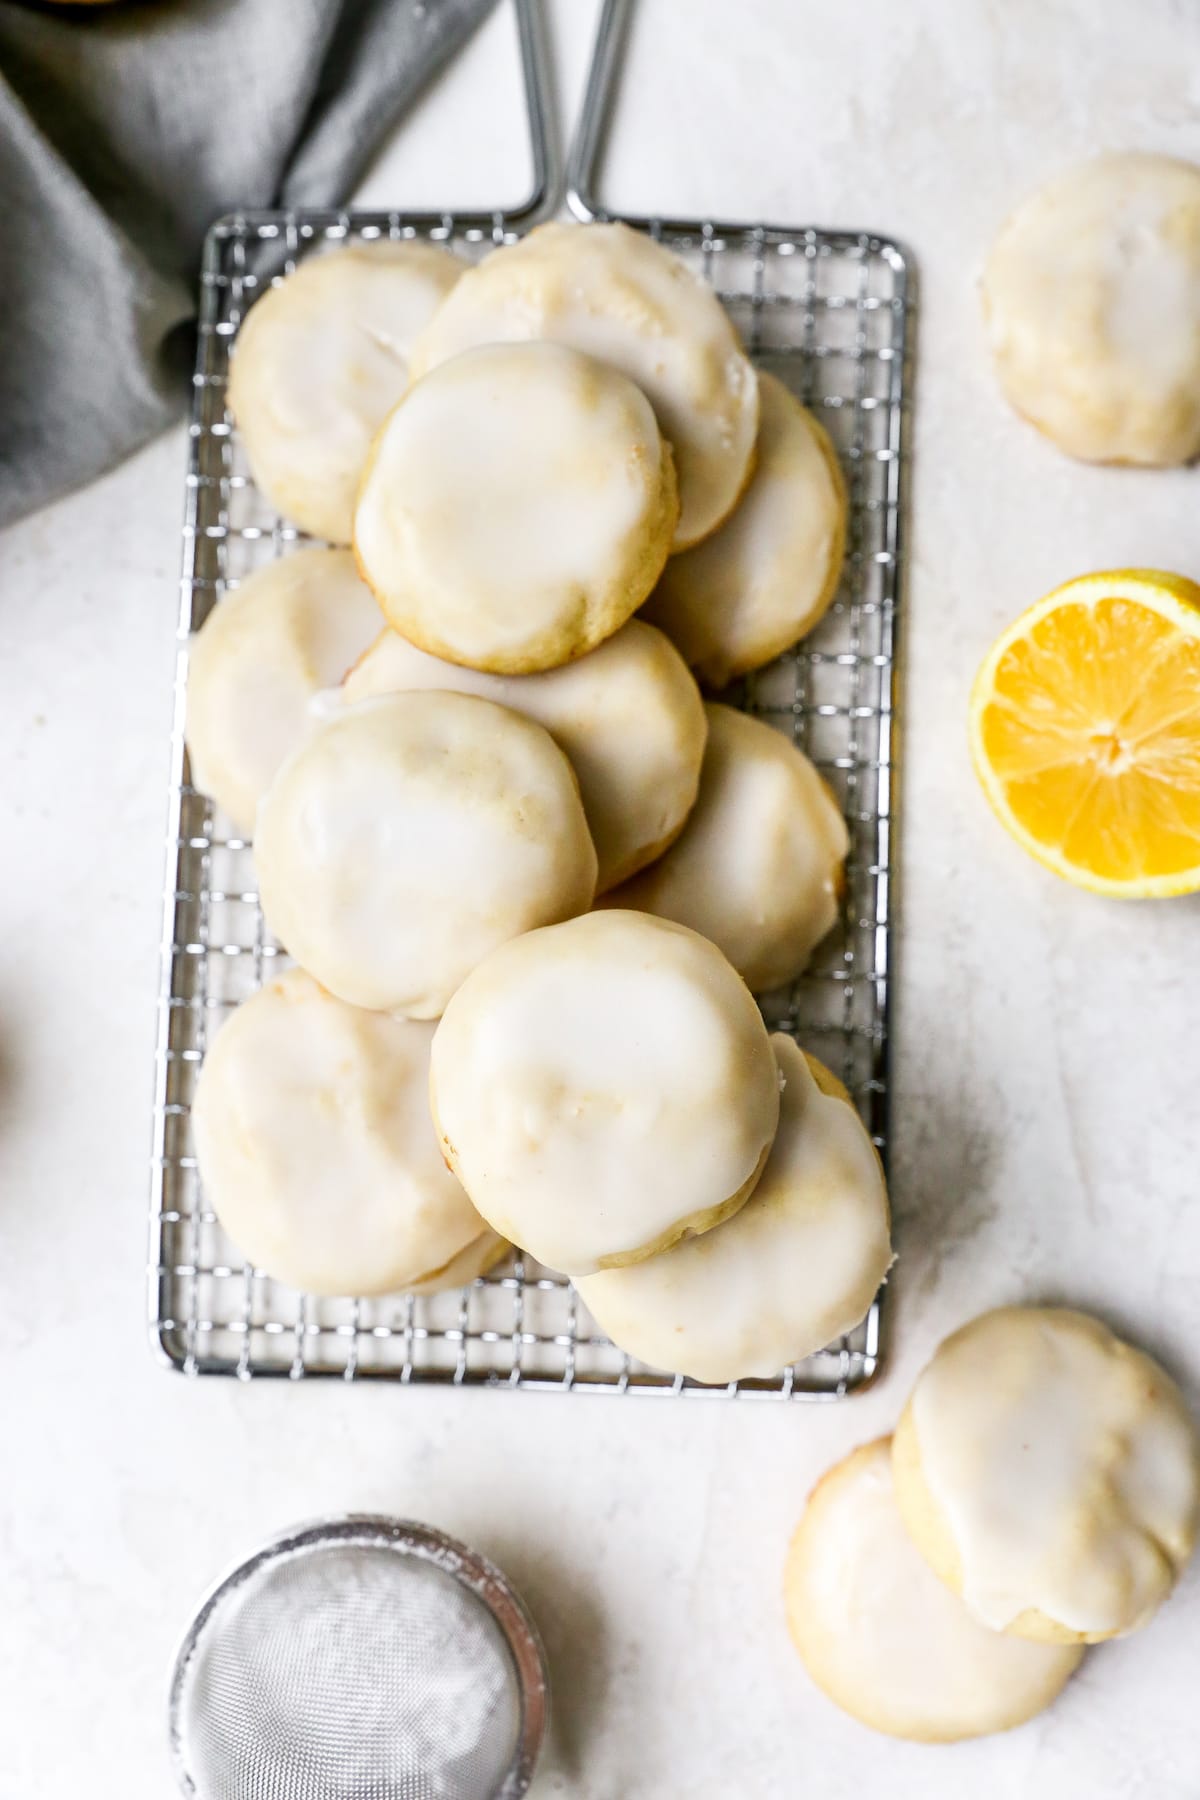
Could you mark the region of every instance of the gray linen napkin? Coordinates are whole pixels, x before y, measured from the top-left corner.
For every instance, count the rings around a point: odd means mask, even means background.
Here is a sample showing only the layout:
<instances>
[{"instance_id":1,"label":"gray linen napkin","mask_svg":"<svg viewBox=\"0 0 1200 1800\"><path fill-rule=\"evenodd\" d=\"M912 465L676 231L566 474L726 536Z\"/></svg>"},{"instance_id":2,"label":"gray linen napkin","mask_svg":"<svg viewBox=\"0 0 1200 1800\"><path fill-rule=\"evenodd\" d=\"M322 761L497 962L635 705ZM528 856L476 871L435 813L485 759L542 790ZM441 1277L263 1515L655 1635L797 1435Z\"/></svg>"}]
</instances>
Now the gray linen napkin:
<instances>
[{"instance_id":1,"label":"gray linen napkin","mask_svg":"<svg viewBox=\"0 0 1200 1800\"><path fill-rule=\"evenodd\" d=\"M0 0L0 525L9 522L113 465L176 417L186 397L199 252L213 218L238 207L341 204L386 130L493 4L494 0L138 0L115 6L39 9Z\"/></svg>"}]
</instances>

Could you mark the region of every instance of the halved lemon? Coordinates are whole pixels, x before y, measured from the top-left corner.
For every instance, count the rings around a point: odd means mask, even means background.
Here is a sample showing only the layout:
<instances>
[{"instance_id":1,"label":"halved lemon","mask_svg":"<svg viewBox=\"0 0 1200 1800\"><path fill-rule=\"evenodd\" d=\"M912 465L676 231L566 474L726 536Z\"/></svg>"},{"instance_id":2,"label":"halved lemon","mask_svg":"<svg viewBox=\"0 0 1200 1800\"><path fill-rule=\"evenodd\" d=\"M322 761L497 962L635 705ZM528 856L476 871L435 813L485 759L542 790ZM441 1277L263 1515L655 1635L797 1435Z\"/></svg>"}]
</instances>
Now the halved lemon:
<instances>
[{"instance_id":1,"label":"halved lemon","mask_svg":"<svg viewBox=\"0 0 1200 1800\"><path fill-rule=\"evenodd\" d=\"M1095 891L1127 898L1174 895L1200 890L1200 584L1158 571L1123 570L1080 577L1057 589L1019 618L989 652L974 683L970 722L972 754L985 791L1000 820L1027 851L1063 877Z\"/></svg>"}]
</instances>

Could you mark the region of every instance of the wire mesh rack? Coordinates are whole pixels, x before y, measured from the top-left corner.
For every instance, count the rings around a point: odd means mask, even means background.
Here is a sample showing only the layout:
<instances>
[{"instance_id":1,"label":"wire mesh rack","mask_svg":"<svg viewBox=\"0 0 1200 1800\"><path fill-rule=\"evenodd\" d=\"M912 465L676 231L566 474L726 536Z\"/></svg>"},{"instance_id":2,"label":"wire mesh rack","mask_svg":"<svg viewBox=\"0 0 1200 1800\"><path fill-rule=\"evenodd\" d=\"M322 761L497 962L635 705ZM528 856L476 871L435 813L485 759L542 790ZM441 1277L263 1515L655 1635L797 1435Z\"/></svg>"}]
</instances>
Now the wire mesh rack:
<instances>
[{"instance_id":1,"label":"wire mesh rack","mask_svg":"<svg viewBox=\"0 0 1200 1800\"><path fill-rule=\"evenodd\" d=\"M189 639L222 595L263 562L288 553L303 538L257 494L224 401L228 354L249 304L302 258L344 240L430 238L471 260L522 233L538 208L513 213L415 218L393 213L256 213L225 218L209 234L204 263L187 489L163 949L151 1215L150 1318L154 1342L169 1364L193 1374L371 1377L554 1390L838 1398L869 1382L881 1363L881 1302L852 1334L776 1377L715 1389L633 1363L598 1331L567 1279L518 1255L458 1294L332 1300L299 1293L246 1265L203 1199L190 1131L190 1105L200 1064L221 1020L287 960L266 929L258 901L251 846L191 783L183 738ZM829 614L803 644L727 696L795 738L831 782L843 803L852 838L840 924L793 988L760 998L769 1026L790 1032L844 1078L886 1162L888 1135L888 1031L897 631L910 304L906 259L897 245L875 235L690 221L635 220L691 262L712 285L759 366L777 373L826 424L840 453L850 492L848 551L842 584ZM572 207L589 216L597 211L579 182L572 183Z\"/></svg>"}]
</instances>

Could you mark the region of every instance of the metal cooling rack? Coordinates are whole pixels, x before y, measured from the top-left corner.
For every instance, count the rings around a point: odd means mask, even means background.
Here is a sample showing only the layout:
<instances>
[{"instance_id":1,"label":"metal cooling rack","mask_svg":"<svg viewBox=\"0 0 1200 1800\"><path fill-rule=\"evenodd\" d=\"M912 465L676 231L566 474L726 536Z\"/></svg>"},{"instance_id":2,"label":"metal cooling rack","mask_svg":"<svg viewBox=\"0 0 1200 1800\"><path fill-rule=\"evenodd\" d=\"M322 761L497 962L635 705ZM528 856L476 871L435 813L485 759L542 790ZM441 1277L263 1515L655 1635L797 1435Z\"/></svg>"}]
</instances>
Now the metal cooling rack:
<instances>
[{"instance_id":1,"label":"metal cooling rack","mask_svg":"<svg viewBox=\"0 0 1200 1800\"><path fill-rule=\"evenodd\" d=\"M369 1377L556 1390L837 1399L872 1380L882 1361L880 1301L853 1333L776 1378L715 1389L639 1366L601 1336L566 1279L519 1256L459 1294L332 1300L303 1295L245 1265L201 1195L189 1126L191 1096L208 1041L223 1018L285 960L263 926L250 846L191 784L183 735L189 638L223 594L260 563L286 553L301 536L257 494L224 403L228 353L246 309L263 287L329 242L385 236L443 241L470 259L518 236L553 205L553 157L545 126L544 50L534 0L517 0L535 162L535 192L523 208L486 214L250 213L220 220L206 241L187 487L160 1006L151 1218L150 1315L153 1340L166 1362L190 1374ZM845 1079L886 1161L888 1136L888 1026L897 631L910 304L906 256L887 237L776 226L636 219L703 272L738 326L756 363L779 374L828 426L848 477L851 506L846 569L834 607L801 647L742 684L731 697L794 737L833 784L844 805L852 840L841 923L794 988L762 998L769 1026L790 1031ZM607 0L569 176L570 207L582 218L605 216L589 190L609 106L627 0Z\"/></svg>"}]
</instances>

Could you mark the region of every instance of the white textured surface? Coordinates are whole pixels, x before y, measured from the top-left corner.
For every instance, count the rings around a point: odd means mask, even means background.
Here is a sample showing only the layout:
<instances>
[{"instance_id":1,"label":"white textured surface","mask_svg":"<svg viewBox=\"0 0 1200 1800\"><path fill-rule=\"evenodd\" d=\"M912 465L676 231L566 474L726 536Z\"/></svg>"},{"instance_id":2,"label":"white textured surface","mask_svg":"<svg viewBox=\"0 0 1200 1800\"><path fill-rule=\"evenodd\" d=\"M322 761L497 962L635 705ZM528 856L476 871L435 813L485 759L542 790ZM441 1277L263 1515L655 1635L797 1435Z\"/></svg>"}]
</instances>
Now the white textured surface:
<instances>
[{"instance_id":1,"label":"white textured surface","mask_svg":"<svg viewBox=\"0 0 1200 1800\"><path fill-rule=\"evenodd\" d=\"M984 359L974 280L993 230L1026 189L1099 141L1200 157L1200 68L1188 0L1066 0L1014 8L981 0L863 0L849 9L760 0L688 2L646 0L607 191L621 205L887 227L913 245L923 279L915 500L910 563L895 1184L900 1261L891 1371L873 1395L827 1410L283 1385L185 1384L152 1364L140 1325L158 910L184 438L176 431L102 483L7 533L0 551L0 1294L0 1590L4 1800L162 1800L169 1791L161 1715L168 1662L195 1598L224 1565L290 1521L346 1507L412 1512L469 1538L507 1567L541 1621L557 1680L555 1737L537 1792L576 1800L858 1800L959 1800L1195 1800L1194 1716L1200 1570L1141 1638L1097 1650L1050 1715L1007 1738L944 1750L889 1744L841 1717L810 1687L786 1639L780 1596L781 1559L805 1492L830 1461L893 1423L910 1380L938 1336L988 1304L1033 1296L1095 1307L1199 1389L1195 968L1200 901L1129 907L1074 892L1024 859L993 823L967 765L963 707L972 670L997 628L1053 583L1087 568L1151 561L1200 575L1200 474L1105 472L1067 464L1001 408ZM514 62L502 13L429 97L367 186L372 199L490 201L523 185L515 103L487 85ZM573 107L594 13L583 0L552 0L562 94Z\"/></svg>"}]
</instances>

